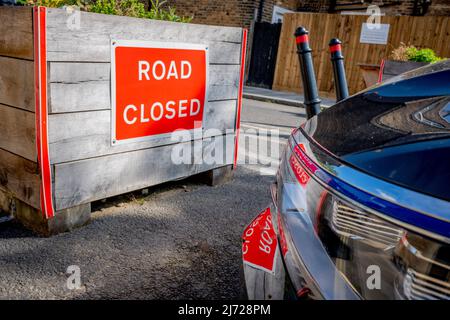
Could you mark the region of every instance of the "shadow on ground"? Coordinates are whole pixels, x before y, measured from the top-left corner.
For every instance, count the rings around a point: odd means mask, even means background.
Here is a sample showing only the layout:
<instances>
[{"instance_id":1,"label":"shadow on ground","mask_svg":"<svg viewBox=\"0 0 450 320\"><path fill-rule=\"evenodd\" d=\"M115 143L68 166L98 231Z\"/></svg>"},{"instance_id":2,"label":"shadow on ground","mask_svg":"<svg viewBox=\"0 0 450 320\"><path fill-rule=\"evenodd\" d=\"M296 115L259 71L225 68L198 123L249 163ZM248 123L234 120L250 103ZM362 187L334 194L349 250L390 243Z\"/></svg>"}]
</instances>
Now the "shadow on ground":
<instances>
[{"instance_id":1,"label":"shadow on ground","mask_svg":"<svg viewBox=\"0 0 450 320\"><path fill-rule=\"evenodd\" d=\"M80 229L48 238L40 238L13 222L0 225L0 298L5 299L172 299L239 299L240 289L240 235L246 224L270 202L269 185L274 177L262 176L242 167L237 170L233 181L222 186L210 187L193 181L180 181L149 189L148 195L133 193L109 199L104 203L93 203L92 223ZM66 268L71 265L78 265L81 270L82 287L77 290L68 290L66 284L67 279Z\"/></svg>"}]
</instances>

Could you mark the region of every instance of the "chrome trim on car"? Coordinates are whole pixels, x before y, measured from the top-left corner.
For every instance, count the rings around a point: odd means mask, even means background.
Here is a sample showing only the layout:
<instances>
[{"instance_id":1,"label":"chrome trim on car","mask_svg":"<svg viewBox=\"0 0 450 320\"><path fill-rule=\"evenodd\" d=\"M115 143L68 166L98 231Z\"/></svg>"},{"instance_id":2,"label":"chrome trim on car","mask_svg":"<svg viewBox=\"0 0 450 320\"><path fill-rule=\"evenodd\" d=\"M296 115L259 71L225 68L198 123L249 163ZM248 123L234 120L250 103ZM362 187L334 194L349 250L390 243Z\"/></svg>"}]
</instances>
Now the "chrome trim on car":
<instances>
[{"instance_id":1,"label":"chrome trim on car","mask_svg":"<svg viewBox=\"0 0 450 320\"><path fill-rule=\"evenodd\" d=\"M274 202L275 211L280 215L280 225L278 227L284 230L288 251L292 260L286 257L283 257L291 277L296 275L302 277L316 298L318 297L330 300L357 300L362 299L350 284L336 268L315 232L308 213L294 210L290 210L282 213Z\"/></svg>"},{"instance_id":2,"label":"chrome trim on car","mask_svg":"<svg viewBox=\"0 0 450 320\"><path fill-rule=\"evenodd\" d=\"M404 235L401 239L402 245L413 255L419 259L427 262L428 263L436 265L449 271L450 271L450 265L443 263L440 262L433 259L429 258L422 254L422 252L409 243L409 242L405 236Z\"/></svg>"},{"instance_id":3,"label":"chrome trim on car","mask_svg":"<svg viewBox=\"0 0 450 320\"><path fill-rule=\"evenodd\" d=\"M395 246L401 238L403 233L403 229L391 227L393 226L385 222L384 220L376 218L372 215L362 210L353 209L338 200L333 202L332 221L332 226L335 232L342 235L360 239L376 247L380 247L384 249Z\"/></svg>"},{"instance_id":4,"label":"chrome trim on car","mask_svg":"<svg viewBox=\"0 0 450 320\"><path fill-rule=\"evenodd\" d=\"M312 143L308 140L312 139L300 128L295 135L290 137L289 146L292 150L294 144L303 144L306 149L305 153L311 158L313 162L326 172L331 175L362 191L391 203L427 216L450 224L450 204L449 202L407 189L374 177L353 168L334 157L330 155L328 151L322 149L316 142ZM365 208L381 218L442 241L450 243L450 238L436 234L427 230L393 218L369 208ZM323 187L330 188L306 167L305 168ZM353 201L333 190L332 191L352 203Z\"/></svg>"},{"instance_id":5,"label":"chrome trim on car","mask_svg":"<svg viewBox=\"0 0 450 320\"><path fill-rule=\"evenodd\" d=\"M408 267L404 281L403 286L404 293L408 299L421 300L436 300L440 299L445 300L450 300L450 284L416 271Z\"/></svg>"}]
</instances>

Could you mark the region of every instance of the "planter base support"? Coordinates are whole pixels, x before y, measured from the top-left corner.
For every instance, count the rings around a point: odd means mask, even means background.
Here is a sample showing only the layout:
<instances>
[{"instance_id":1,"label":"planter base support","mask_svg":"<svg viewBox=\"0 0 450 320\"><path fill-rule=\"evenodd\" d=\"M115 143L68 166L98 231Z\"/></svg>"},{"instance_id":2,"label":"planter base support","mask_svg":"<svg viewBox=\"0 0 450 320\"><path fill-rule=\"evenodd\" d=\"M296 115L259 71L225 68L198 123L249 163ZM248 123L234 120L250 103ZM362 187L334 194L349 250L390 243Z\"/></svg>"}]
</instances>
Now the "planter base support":
<instances>
[{"instance_id":1,"label":"planter base support","mask_svg":"<svg viewBox=\"0 0 450 320\"><path fill-rule=\"evenodd\" d=\"M47 237L61 233L70 231L83 226L89 223L91 214L91 204L89 203L58 211L53 218L46 219L41 211L32 207L18 199L1 190L0 191L0 197L4 200L3 203L8 203L1 208L10 214L25 227L31 230L39 235Z\"/></svg>"}]
</instances>

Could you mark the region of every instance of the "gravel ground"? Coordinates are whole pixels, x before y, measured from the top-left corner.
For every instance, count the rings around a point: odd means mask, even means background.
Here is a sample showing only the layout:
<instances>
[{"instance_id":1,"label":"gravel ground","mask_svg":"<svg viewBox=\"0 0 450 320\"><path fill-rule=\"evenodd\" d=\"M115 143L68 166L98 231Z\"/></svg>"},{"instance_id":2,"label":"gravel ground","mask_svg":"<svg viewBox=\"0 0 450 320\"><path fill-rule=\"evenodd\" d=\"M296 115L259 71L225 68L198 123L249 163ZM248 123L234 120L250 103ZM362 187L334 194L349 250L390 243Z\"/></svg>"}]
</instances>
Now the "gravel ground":
<instances>
[{"instance_id":1,"label":"gravel ground","mask_svg":"<svg viewBox=\"0 0 450 320\"><path fill-rule=\"evenodd\" d=\"M93 203L92 223L80 229L49 238L40 238L13 221L0 224L0 299L237 299L240 295L240 237L244 226L270 202L269 185L274 178L269 175L260 175L257 169L243 165L237 169L231 182L220 186L212 187L190 180L174 182L148 189L148 196L138 192L109 199L105 202ZM257 119L257 123L269 125L277 115L289 123L282 127L287 129L298 121L291 116L300 110L294 107L290 108L246 100L244 118ZM82 287L76 290L69 290L66 284L68 276L66 269L71 265L80 266Z\"/></svg>"},{"instance_id":2,"label":"gravel ground","mask_svg":"<svg viewBox=\"0 0 450 320\"><path fill-rule=\"evenodd\" d=\"M152 194L145 196L131 194L110 199L105 203L96 204L91 223L80 229L50 238L39 238L15 223L0 224L1 241L0 254L1 267L0 278L0 298L51 299L98 299L228 299L239 298L240 235L245 226L268 202L268 187L271 177L261 177L244 168L239 168L235 174L233 182L221 186L211 187L187 181L172 183L150 190ZM69 265L80 266L83 288L71 291L66 286L67 276L65 272Z\"/></svg>"}]
</instances>

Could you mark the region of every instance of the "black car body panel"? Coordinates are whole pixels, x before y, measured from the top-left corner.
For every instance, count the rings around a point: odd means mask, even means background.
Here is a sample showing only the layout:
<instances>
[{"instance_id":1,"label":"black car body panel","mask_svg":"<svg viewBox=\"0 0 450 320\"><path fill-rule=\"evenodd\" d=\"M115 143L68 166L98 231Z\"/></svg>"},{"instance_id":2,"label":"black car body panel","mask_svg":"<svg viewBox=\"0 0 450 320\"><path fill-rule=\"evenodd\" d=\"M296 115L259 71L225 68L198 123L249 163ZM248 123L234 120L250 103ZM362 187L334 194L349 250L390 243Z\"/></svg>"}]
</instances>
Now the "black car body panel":
<instances>
[{"instance_id":1,"label":"black car body panel","mask_svg":"<svg viewBox=\"0 0 450 320\"><path fill-rule=\"evenodd\" d=\"M314 125L307 126L306 134L328 152L356 168L385 180L450 201L450 190L448 186L450 179L449 161L450 157L450 71L450 61L446 61L435 66L425 67L392 79L388 83L375 87L341 102L321 113L312 121ZM432 73L423 73L431 69Z\"/></svg>"}]
</instances>

